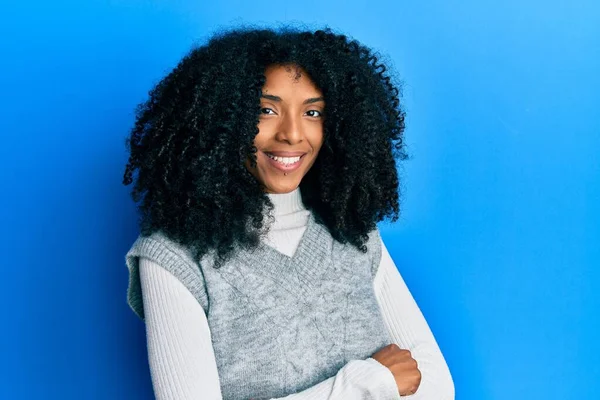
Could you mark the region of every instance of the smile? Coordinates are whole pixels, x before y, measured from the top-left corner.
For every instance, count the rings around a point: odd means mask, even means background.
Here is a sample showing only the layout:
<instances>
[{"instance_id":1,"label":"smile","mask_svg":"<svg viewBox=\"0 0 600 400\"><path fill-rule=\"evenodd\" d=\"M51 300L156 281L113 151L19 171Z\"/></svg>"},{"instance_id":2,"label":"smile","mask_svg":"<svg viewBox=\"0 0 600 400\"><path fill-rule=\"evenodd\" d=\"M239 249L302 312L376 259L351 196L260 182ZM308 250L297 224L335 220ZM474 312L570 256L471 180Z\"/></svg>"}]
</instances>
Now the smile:
<instances>
[{"instance_id":1,"label":"smile","mask_svg":"<svg viewBox=\"0 0 600 400\"><path fill-rule=\"evenodd\" d=\"M296 170L301 165L306 154L301 156L293 157L277 157L267 153L263 153L267 156L268 163L273 167L279 170L286 172L290 172Z\"/></svg>"}]
</instances>

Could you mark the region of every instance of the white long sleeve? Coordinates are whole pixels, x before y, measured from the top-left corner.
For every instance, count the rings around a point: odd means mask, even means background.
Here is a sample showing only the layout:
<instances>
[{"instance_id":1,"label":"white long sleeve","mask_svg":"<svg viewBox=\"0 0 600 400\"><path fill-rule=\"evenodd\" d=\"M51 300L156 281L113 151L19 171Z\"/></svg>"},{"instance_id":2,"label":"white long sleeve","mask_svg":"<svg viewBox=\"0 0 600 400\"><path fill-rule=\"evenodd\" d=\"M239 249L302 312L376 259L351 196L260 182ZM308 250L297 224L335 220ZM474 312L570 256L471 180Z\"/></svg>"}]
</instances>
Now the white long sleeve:
<instances>
[{"instance_id":1,"label":"white long sleeve","mask_svg":"<svg viewBox=\"0 0 600 400\"><path fill-rule=\"evenodd\" d=\"M410 350L412 356L417 362L422 378L418 389L413 395L401 397L413 400L454 400L455 396L454 384L448 366L430 329L423 315L400 274L383 241L382 242L382 256L379 268L374 279L374 288L377 300L381 310L385 324L394 343L401 348Z\"/></svg>"},{"instance_id":2,"label":"white long sleeve","mask_svg":"<svg viewBox=\"0 0 600 400\"><path fill-rule=\"evenodd\" d=\"M155 398L159 400L213 400L221 399L220 385L208 322L204 310L188 289L173 275L154 262L146 258L140 258L139 268L145 317L148 357Z\"/></svg>"}]
</instances>

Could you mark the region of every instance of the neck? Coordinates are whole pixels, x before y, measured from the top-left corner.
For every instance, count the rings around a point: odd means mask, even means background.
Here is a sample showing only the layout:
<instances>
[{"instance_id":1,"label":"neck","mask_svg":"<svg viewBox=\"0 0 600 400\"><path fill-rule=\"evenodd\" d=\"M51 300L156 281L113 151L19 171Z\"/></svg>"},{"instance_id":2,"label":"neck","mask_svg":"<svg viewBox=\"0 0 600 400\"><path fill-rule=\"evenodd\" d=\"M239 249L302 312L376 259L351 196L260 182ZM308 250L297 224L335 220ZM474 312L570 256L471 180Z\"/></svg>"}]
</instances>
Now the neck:
<instances>
[{"instance_id":1,"label":"neck","mask_svg":"<svg viewBox=\"0 0 600 400\"><path fill-rule=\"evenodd\" d=\"M269 193L268 196L274 206L273 215L275 219L265 239L267 243L281 252L291 257L299 244L301 237L307 226L310 213L303 204L300 189L296 188L294 191L287 193Z\"/></svg>"},{"instance_id":2,"label":"neck","mask_svg":"<svg viewBox=\"0 0 600 400\"><path fill-rule=\"evenodd\" d=\"M269 198L275 207L273 211L275 217L283 216L295 213L306 209L302 201L301 193L299 186L296 189L290 192L286 193L268 193Z\"/></svg>"}]
</instances>

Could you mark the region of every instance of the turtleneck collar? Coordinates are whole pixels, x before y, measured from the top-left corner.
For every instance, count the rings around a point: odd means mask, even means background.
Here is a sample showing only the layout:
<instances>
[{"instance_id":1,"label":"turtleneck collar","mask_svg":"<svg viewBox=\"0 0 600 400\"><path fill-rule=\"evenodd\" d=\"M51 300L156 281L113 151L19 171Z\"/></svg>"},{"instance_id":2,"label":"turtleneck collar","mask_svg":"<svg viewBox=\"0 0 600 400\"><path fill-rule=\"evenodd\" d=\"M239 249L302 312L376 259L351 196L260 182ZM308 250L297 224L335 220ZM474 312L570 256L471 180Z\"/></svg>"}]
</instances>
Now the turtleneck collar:
<instances>
[{"instance_id":1,"label":"turtleneck collar","mask_svg":"<svg viewBox=\"0 0 600 400\"><path fill-rule=\"evenodd\" d=\"M295 213L306 209L302 201L300 189L298 186L296 189L288 193L269 193L267 194L271 201L275 207L273 211L273 216L278 217L283 216Z\"/></svg>"}]
</instances>

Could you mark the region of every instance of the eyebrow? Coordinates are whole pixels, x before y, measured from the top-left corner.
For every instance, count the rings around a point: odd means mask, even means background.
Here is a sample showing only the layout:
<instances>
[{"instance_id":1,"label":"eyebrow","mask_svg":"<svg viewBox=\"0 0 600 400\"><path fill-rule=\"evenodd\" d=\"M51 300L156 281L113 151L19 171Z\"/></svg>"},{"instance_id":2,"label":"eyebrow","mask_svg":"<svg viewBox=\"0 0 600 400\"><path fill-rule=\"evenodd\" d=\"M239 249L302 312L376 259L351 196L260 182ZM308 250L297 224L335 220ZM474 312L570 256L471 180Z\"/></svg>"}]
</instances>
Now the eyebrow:
<instances>
[{"instance_id":1,"label":"eyebrow","mask_svg":"<svg viewBox=\"0 0 600 400\"><path fill-rule=\"evenodd\" d=\"M266 94L262 94L261 97L264 98L269 99L273 101L280 102L282 101L281 97L273 95ZM309 98L304 101L303 104L310 104L321 101L325 101L323 97L316 97L312 98Z\"/></svg>"}]
</instances>

